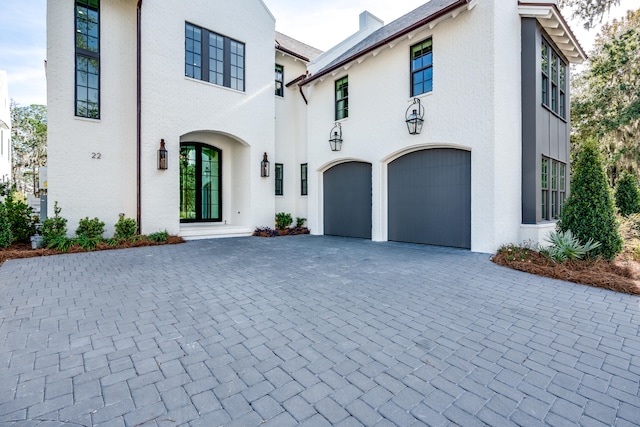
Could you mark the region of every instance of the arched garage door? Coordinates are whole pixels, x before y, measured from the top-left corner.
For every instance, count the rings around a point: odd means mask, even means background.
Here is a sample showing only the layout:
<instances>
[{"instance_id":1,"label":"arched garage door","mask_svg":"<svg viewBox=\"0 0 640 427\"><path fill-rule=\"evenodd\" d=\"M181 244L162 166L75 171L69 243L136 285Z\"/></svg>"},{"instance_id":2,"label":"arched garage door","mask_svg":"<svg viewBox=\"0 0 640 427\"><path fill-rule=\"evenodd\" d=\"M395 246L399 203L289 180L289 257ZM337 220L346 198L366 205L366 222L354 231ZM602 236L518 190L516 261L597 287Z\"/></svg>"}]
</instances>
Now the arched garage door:
<instances>
[{"instance_id":1,"label":"arched garage door","mask_svg":"<svg viewBox=\"0 0 640 427\"><path fill-rule=\"evenodd\" d=\"M429 149L410 153L395 160L388 165L388 240L465 248L471 247L471 152L454 149Z\"/></svg>"},{"instance_id":2,"label":"arched garage door","mask_svg":"<svg viewBox=\"0 0 640 427\"><path fill-rule=\"evenodd\" d=\"M363 238L371 239L372 218L371 214L372 206L371 164L358 162L347 162L335 166L327 170L323 175L324 198L324 234L329 235Z\"/></svg>"}]
</instances>

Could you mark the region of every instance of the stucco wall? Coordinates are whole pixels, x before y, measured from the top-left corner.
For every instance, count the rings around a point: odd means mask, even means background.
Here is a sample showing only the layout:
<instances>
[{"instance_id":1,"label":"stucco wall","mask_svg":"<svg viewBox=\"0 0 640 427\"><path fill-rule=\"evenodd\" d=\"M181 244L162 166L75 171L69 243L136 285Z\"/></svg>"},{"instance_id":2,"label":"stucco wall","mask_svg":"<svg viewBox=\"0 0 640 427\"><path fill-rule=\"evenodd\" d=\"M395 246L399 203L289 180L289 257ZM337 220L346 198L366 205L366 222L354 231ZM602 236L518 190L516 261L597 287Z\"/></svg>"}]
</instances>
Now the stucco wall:
<instances>
[{"instance_id":1,"label":"stucco wall","mask_svg":"<svg viewBox=\"0 0 640 427\"><path fill-rule=\"evenodd\" d=\"M7 182L11 177L11 125L10 102L8 91L8 80L6 71L0 69L0 182Z\"/></svg>"}]
</instances>

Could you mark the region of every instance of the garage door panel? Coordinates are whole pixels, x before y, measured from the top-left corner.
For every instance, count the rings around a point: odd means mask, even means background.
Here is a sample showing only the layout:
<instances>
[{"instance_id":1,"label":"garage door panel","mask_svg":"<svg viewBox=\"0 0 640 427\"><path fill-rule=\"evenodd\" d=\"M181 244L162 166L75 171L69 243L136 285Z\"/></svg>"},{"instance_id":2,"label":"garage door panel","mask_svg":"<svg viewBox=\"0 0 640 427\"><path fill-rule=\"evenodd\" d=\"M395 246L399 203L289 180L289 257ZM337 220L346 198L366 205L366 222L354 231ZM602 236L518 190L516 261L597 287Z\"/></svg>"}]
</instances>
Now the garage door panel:
<instances>
[{"instance_id":1,"label":"garage door panel","mask_svg":"<svg viewBox=\"0 0 640 427\"><path fill-rule=\"evenodd\" d=\"M470 153L462 150L448 149L432 149L410 153L390 163L388 168L389 186L388 206L389 240L466 248L470 248L470 237L471 233L470 218L471 207L470 200L471 182L470 165Z\"/></svg>"},{"instance_id":2,"label":"garage door panel","mask_svg":"<svg viewBox=\"0 0 640 427\"><path fill-rule=\"evenodd\" d=\"M326 171L323 176L324 196L324 234L371 239L372 218L371 213L372 201L371 164L358 162L347 162L335 166Z\"/></svg>"}]
</instances>

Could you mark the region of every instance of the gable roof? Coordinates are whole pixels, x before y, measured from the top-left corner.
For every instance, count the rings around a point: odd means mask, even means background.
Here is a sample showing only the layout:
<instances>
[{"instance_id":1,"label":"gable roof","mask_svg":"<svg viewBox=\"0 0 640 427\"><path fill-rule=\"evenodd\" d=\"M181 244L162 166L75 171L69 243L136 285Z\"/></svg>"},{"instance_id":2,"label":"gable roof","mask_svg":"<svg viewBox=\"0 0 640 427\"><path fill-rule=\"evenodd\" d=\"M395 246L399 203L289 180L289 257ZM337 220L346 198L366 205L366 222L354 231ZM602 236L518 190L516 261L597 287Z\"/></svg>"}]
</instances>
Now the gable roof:
<instances>
[{"instance_id":1,"label":"gable roof","mask_svg":"<svg viewBox=\"0 0 640 427\"><path fill-rule=\"evenodd\" d=\"M324 52L276 31L275 34L275 49L291 55L306 62L309 62Z\"/></svg>"},{"instance_id":2,"label":"gable roof","mask_svg":"<svg viewBox=\"0 0 640 427\"><path fill-rule=\"evenodd\" d=\"M475 0L432 0L379 29L352 47L302 83L306 84L345 65L353 60L370 52L427 24L436 20L461 7L471 4Z\"/></svg>"}]
</instances>

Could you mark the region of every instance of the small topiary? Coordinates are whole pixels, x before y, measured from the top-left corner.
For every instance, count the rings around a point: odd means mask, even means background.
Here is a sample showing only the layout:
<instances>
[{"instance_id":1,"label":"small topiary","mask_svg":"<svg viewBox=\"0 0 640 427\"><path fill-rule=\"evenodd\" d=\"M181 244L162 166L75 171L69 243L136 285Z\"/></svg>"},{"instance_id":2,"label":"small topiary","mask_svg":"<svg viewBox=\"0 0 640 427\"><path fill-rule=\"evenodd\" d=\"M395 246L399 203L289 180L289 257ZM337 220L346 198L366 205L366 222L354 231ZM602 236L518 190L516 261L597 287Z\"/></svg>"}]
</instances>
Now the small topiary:
<instances>
[{"instance_id":1,"label":"small topiary","mask_svg":"<svg viewBox=\"0 0 640 427\"><path fill-rule=\"evenodd\" d=\"M55 239L61 238L65 238L67 233L67 219L60 217L61 209L56 201L54 204L54 217L49 217L44 220L40 229L40 233L43 238L43 243L48 246L49 242Z\"/></svg>"},{"instance_id":2,"label":"small topiary","mask_svg":"<svg viewBox=\"0 0 640 427\"><path fill-rule=\"evenodd\" d=\"M13 236L5 205L4 203L0 203L0 247L8 247L12 244L13 240Z\"/></svg>"},{"instance_id":3,"label":"small topiary","mask_svg":"<svg viewBox=\"0 0 640 427\"><path fill-rule=\"evenodd\" d=\"M600 256L611 261L622 249L622 240L619 234L613 200L604 169L603 162L595 142L589 141L584 143L581 149L577 154L573 170L571 185L571 193L564 206L557 226L559 231L564 232L570 229L576 238L582 242L593 241L602 244L590 253L595 256Z\"/></svg>"},{"instance_id":4,"label":"small topiary","mask_svg":"<svg viewBox=\"0 0 640 427\"><path fill-rule=\"evenodd\" d=\"M629 172L625 171L617 183L615 191L615 200L619 213L625 217L631 214L640 213L640 192L636 177Z\"/></svg>"},{"instance_id":5,"label":"small topiary","mask_svg":"<svg viewBox=\"0 0 640 427\"><path fill-rule=\"evenodd\" d=\"M79 225L75 232L78 237L85 237L91 239L98 238L102 238L104 231L104 227L105 223L100 221L97 217L92 219L86 217L79 220Z\"/></svg>"},{"instance_id":6,"label":"small topiary","mask_svg":"<svg viewBox=\"0 0 640 427\"><path fill-rule=\"evenodd\" d=\"M137 229L138 229L136 220L132 218L125 218L124 216L120 216L115 226L115 233L114 237L120 239L127 239L137 234Z\"/></svg>"}]
</instances>

